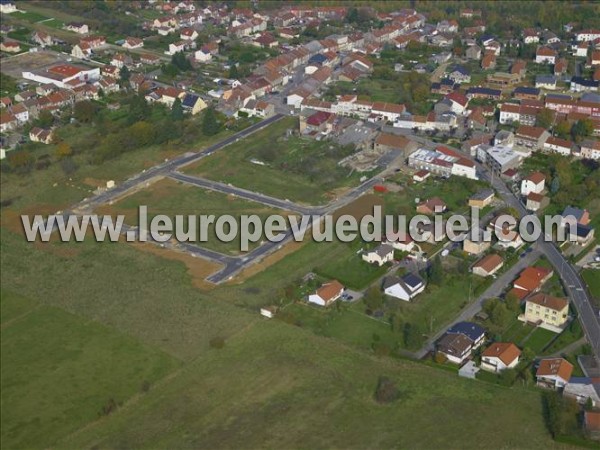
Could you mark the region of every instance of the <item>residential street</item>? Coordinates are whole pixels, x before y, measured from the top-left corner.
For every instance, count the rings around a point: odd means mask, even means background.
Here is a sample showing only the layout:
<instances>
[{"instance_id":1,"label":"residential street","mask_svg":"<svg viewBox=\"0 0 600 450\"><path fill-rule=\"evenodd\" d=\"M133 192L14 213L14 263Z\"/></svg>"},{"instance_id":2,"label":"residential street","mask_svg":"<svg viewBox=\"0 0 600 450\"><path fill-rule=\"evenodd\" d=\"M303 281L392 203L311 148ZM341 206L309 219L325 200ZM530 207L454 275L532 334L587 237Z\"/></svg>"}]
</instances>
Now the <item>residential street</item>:
<instances>
[{"instance_id":1,"label":"residential street","mask_svg":"<svg viewBox=\"0 0 600 450\"><path fill-rule=\"evenodd\" d=\"M463 309L459 315L454 321L441 327L435 335L430 337L422 349L415 353L415 357L419 359L423 358L430 351L434 349L435 342L440 339L449 327L459 322L469 320L481 310L485 300L499 297L503 291L507 288L523 269L533 264L540 257L540 252L536 249L517 261L512 267L496 279L488 289L473 302Z\"/></svg>"}]
</instances>

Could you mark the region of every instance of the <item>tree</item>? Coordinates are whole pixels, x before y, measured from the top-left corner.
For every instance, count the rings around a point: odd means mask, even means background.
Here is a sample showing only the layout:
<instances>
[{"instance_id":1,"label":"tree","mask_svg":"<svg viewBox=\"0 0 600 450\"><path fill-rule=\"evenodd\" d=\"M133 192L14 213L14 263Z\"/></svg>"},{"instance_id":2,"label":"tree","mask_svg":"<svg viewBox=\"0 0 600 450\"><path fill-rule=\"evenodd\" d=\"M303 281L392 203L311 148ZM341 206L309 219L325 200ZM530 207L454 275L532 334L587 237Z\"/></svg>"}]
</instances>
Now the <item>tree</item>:
<instances>
[{"instance_id":1,"label":"tree","mask_svg":"<svg viewBox=\"0 0 600 450\"><path fill-rule=\"evenodd\" d=\"M148 117L150 111L149 110L148 105L143 95L138 94L132 97L129 107L129 112L128 116L131 122L129 123L133 123Z\"/></svg>"},{"instance_id":2,"label":"tree","mask_svg":"<svg viewBox=\"0 0 600 450\"><path fill-rule=\"evenodd\" d=\"M399 392L397 388L395 383L389 378L384 376L380 376L377 385L374 396L376 401L383 404L392 402L396 400L399 396Z\"/></svg>"},{"instance_id":3,"label":"tree","mask_svg":"<svg viewBox=\"0 0 600 450\"><path fill-rule=\"evenodd\" d=\"M205 135L210 136L217 134L220 130L220 125L217 120L214 108L208 107L204 112L202 124L202 130Z\"/></svg>"},{"instance_id":4,"label":"tree","mask_svg":"<svg viewBox=\"0 0 600 450\"><path fill-rule=\"evenodd\" d=\"M442 284L444 278L444 274L441 260L438 254L433 260L428 270L428 279L430 283L438 286Z\"/></svg>"},{"instance_id":5,"label":"tree","mask_svg":"<svg viewBox=\"0 0 600 450\"><path fill-rule=\"evenodd\" d=\"M543 108L537 116L536 121L536 125L543 128L548 129L552 125L554 118L554 112L551 110L547 108Z\"/></svg>"},{"instance_id":6,"label":"tree","mask_svg":"<svg viewBox=\"0 0 600 450\"><path fill-rule=\"evenodd\" d=\"M120 70L119 74L120 82L121 86L125 85L129 80L131 75L129 70L127 66L123 66Z\"/></svg>"},{"instance_id":7,"label":"tree","mask_svg":"<svg viewBox=\"0 0 600 450\"><path fill-rule=\"evenodd\" d=\"M38 117L35 122L35 125L41 128L48 128L52 126L54 122L54 117L50 111L48 110L43 110L39 113Z\"/></svg>"},{"instance_id":8,"label":"tree","mask_svg":"<svg viewBox=\"0 0 600 450\"><path fill-rule=\"evenodd\" d=\"M594 124L590 119L586 118L577 121L572 127L571 132L574 140L578 143L585 137L590 136L594 130Z\"/></svg>"},{"instance_id":9,"label":"tree","mask_svg":"<svg viewBox=\"0 0 600 450\"><path fill-rule=\"evenodd\" d=\"M171 112L171 116L173 120L178 121L182 121L184 117L184 114L181 100L177 97L173 104Z\"/></svg>"},{"instance_id":10,"label":"tree","mask_svg":"<svg viewBox=\"0 0 600 450\"><path fill-rule=\"evenodd\" d=\"M8 158L8 162L11 168L16 172L21 173L25 173L29 171L34 161L33 158L29 152L25 150L17 150L9 153Z\"/></svg>"},{"instance_id":11,"label":"tree","mask_svg":"<svg viewBox=\"0 0 600 450\"><path fill-rule=\"evenodd\" d=\"M571 131L571 127L570 123L566 120L562 120L554 127L554 131L557 135L559 138L566 139L570 137Z\"/></svg>"},{"instance_id":12,"label":"tree","mask_svg":"<svg viewBox=\"0 0 600 450\"><path fill-rule=\"evenodd\" d=\"M363 301L365 305L369 311L375 311L379 309L383 306L383 300L380 290L375 286L371 286L367 291L364 296Z\"/></svg>"},{"instance_id":13,"label":"tree","mask_svg":"<svg viewBox=\"0 0 600 450\"><path fill-rule=\"evenodd\" d=\"M552 194L556 194L560 189L560 183L559 178L560 177L556 176L551 180L550 190Z\"/></svg>"},{"instance_id":14,"label":"tree","mask_svg":"<svg viewBox=\"0 0 600 450\"><path fill-rule=\"evenodd\" d=\"M178 52L172 55L171 64L181 71L187 71L192 69L191 63L183 52Z\"/></svg>"},{"instance_id":15,"label":"tree","mask_svg":"<svg viewBox=\"0 0 600 450\"><path fill-rule=\"evenodd\" d=\"M60 161L60 166L64 174L68 176L69 175L73 174L77 169L78 168L72 158L65 158Z\"/></svg>"},{"instance_id":16,"label":"tree","mask_svg":"<svg viewBox=\"0 0 600 450\"><path fill-rule=\"evenodd\" d=\"M56 148L56 157L60 160L72 156L73 152L72 148L71 147L67 142L63 141L64 142L59 143Z\"/></svg>"},{"instance_id":17,"label":"tree","mask_svg":"<svg viewBox=\"0 0 600 450\"><path fill-rule=\"evenodd\" d=\"M505 302L509 311L516 313L520 311L520 300L517 295L513 292L512 291L507 294Z\"/></svg>"},{"instance_id":18,"label":"tree","mask_svg":"<svg viewBox=\"0 0 600 450\"><path fill-rule=\"evenodd\" d=\"M417 326L407 322L404 326L403 335L405 346L409 348L416 348L420 346L423 340L421 331Z\"/></svg>"},{"instance_id":19,"label":"tree","mask_svg":"<svg viewBox=\"0 0 600 450\"><path fill-rule=\"evenodd\" d=\"M239 78L239 74L237 65L236 64L232 64L229 70L228 77L230 79L237 79Z\"/></svg>"},{"instance_id":20,"label":"tree","mask_svg":"<svg viewBox=\"0 0 600 450\"><path fill-rule=\"evenodd\" d=\"M493 324L499 327L504 327L510 320L513 315L508 309L506 305L502 302L497 300L496 301L490 313L490 319Z\"/></svg>"},{"instance_id":21,"label":"tree","mask_svg":"<svg viewBox=\"0 0 600 450\"><path fill-rule=\"evenodd\" d=\"M500 380L503 385L508 386L512 386L516 380L517 377L517 373L515 369L506 369L501 372L500 376Z\"/></svg>"},{"instance_id":22,"label":"tree","mask_svg":"<svg viewBox=\"0 0 600 450\"><path fill-rule=\"evenodd\" d=\"M83 123L89 123L93 121L95 117L97 110L96 105L90 101L85 100L75 103L73 111L73 114L76 120Z\"/></svg>"}]
</instances>

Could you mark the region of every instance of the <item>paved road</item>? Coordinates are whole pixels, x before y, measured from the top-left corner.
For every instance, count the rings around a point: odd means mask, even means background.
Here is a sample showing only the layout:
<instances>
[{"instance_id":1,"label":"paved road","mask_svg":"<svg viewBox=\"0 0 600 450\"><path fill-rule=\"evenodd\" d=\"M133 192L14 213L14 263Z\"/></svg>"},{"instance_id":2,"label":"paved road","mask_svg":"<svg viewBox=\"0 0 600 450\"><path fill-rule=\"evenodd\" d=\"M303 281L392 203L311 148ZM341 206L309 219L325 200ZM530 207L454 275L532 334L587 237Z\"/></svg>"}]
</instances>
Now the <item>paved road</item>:
<instances>
[{"instance_id":1,"label":"paved road","mask_svg":"<svg viewBox=\"0 0 600 450\"><path fill-rule=\"evenodd\" d=\"M600 318L595 312L584 283L575 269L564 257L553 242L546 242L542 236L535 244L538 251L545 255L562 281L569 298L577 310L587 339L591 345L597 361L600 361ZM454 148L476 164L480 179L487 181L493 186L507 205L515 209L521 218L530 214L518 198L512 193L508 187L498 176L494 176L477 161L461 150ZM410 136L418 142L434 147L439 144L422 137ZM410 134L410 130L406 131L400 134Z\"/></svg>"},{"instance_id":2,"label":"paved road","mask_svg":"<svg viewBox=\"0 0 600 450\"><path fill-rule=\"evenodd\" d=\"M546 256L562 280L565 289L568 295L579 314L579 318L581 322L587 338L592 347L596 359L600 361L600 319L595 313L593 308L585 285L574 268L562 255L554 243L545 241L542 235L537 242L538 247L542 253ZM518 212L520 217L524 217L530 215L518 198L510 192L505 183L498 177L493 177L480 165L478 165L482 175L482 178L488 181L497 189L504 201Z\"/></svg>"},{"instance_id":3,"label":"paved road","mask_svg":"<svg viewBox=\"0 0 600 450\"><path fill-rule=\"evenodd\" d=\"M199 152L189 152L183 155L153 167L127 180L120 185L113 189L108 190L78 204L72 209L82 210L93 209L101 205L117 199L129 191L142 185L155 177L164 176L175 170L195 162L221 149L226 146L259 130L281 119L283 115L277 114L273 116L255 124Z\"/></svg>"},{"instance_id":4,"label":"paved road","mask_svg":"<svg viewBox=\"0 0 600 450\"><path fill-rule=\"evenodd\" d=\"M168 175L172 179L198 187L230 195L234 195L241 198L263 204L267 206L309 215L312 214L320 214L324 210L324 206L304 206L296 204L288 200L284 200L263 194L251 191L228 184L223 183L181 173L181 172L174 171Z\"/></svg>"},{"instance_id":5,"label":"paved road","mask_svg":"<svg viewBox=\"0 0 600 450\"><path fill-rule=\"evenodd\" d=\"M423 358L430 351L434 349L435 342L440 339L448 328L459 322L466 321L470 319L482 310L484 301L491 298L498 298L503 292L517 276L520 272L531 265L539 258L540 254L539 250L534 250L524 257L519 259L513 266L494 281L491 286L472 303L462 310L458 317L452 322L442 327L435 335L431 336L423 347L419 351L415 353L415 357L419 359Z\"/></svg>"}]
</instances>

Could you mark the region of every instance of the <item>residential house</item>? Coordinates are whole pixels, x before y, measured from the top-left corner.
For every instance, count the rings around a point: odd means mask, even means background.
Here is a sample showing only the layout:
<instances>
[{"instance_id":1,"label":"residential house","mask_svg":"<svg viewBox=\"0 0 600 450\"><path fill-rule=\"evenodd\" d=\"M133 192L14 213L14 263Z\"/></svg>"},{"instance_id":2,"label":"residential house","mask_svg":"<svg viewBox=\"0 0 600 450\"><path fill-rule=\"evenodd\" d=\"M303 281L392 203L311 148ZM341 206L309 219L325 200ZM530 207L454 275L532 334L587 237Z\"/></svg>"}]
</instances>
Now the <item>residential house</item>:
<instances>
[{"instance_id":1,"label":"residential house","mask_svg":"<svg viewBox=\"0 0 600 450\"><path fill-rule=\"evenodd\" d=\"M16 128L18 126L18 122L16 118L12 113L4 111L0 113L0 132L6 132Z\"/></svg>"},{"instance_id":2,"label":"residential house","mask_svg":"<svg viewBox=\"0 0 600 450\"><path fill-rule=\"evenodd\" d=\"M142 48L144 45L144 43L142 39L134 37L127 37L122 45L123 48L132 49Z\"/></svg>"},{"instance_id":3,"label":"residential house","mask_svg":"<svg viewBox=\"0 0 600 450\"><path fill-rule=\"evenodd\" d=\"M386 278L383 283L383 290L386 295L405 301L409 301L413 299L425 289L425 282L419 275L408 273L401 277L393 276Z\"/></svg>"},{"instance_id":4,"label":"residential house","mask_svg":"<svg viewBox=\"0 0 600 450\"><path fill-rule=\"evenodd\" d=\"M275 109L273 104L264 101L258 100L250 100L240 111L247 113L250 117L254 116L264 118L270 117L275 114Z\"/></svg>"},{"instance_id":5,"label":"residential house","mask_svg":"<svg viewBox=\"0 0 600 450\"><path fill-rule=\"evenodd\" d=\"M37 127L35 127L30 130L29 135L29 139L33 142L39 142L45 144L51 144L53 136L53 131L48 129L44 129Z\"/></svg>"},{"instance_id":6,"label":"residential house","mask_svg":"<svg viewBox=\"0 0 600 450\"><path fill-rule=\"evenodd\" d=\"M400 233L388 232L386 235L386 239L387 243L391 245L396 250L407 252L412 252L416 247L415 243L411 237L409 233Z\"/></svg>"},{"instance_id":7,"label":"residential house","mask_svg":"<svg viewBox=\"0 0 600 450\"><path fill-rule=\"evenodd\" d=\"M576 33L576 40L577 42L586 41L595 41L600 38L600 29L587 29Z\"/></svg>"},{"instance_id":8,"label":"residential house","mask_svg":"<svg viewBox=\"0 0 600 450\"><path fill-rule=\"evenodd\" d=\"M177 98L181 99L185 96L185 92L181 90L174 87L159 87L145 97L149 102L156 101L165 104L170 109Z\"/></svg>"},{"instance_id":9,"label":"residential house","mask_svg":"<svg viewBox=\"0 0 600 450\"><path fill-rule=\"evenodd\" d=\"M455 324L448 329L446 333L449 334L460 334L465 336L469 338L473 343L473 349L476 349L482 345L485 339L485 332L484 328L477 324L471 322L463 321Z\"/></svg>"},{"instance_id":10,"label":"residential house","mask_svg":"<svg viewBox=\"0 0 600 450\"><path fill-rule=\"evenodd\" d=\"M201 49L196 51L194 54L194 58L197 62L206 63L211 61L212 59L212 54L203 47Z\"/></svg>"},{"instance_id":11,"label":"residential house","mask_svg":"<svg viewBox=\"0 0 600 450\"><path fill-rule=\"evenodd\" d=\"M538 43L540 39L538 31L534 29L530 28L527 28L523 30L523 42L526 44Z\"/></svg>"},{"instance_id":12,"label":"residential house","mask_svg":"<svg viewBox=\"0 0 600 450\"><path fill-rule=\"evenodd\" d=\"M587 57L588 53L589 46L589 42L588 41L584 41L579 43L576 47L574 52L574 56L579 57Z\"/></svg>"},{"instance_id":13,"label":"residential house","mask_svg":"<svg viewBox=\"0 0 600 450\"><path fill-rule=\"evenodd\" d=\"M20 43L16 41L4 40L0 43L0 51L6 52L9 53L17 53L21 51Z\"/></svg>"},{"instance_id":14,"label":"residential house","mask_svg":"<svg viewBox=\"0 0 600 450\"><path fill-rule=\"evenodd\" d=\"M586 79L582 77L572 77L570 83L570 90L574 92L597 92L600 84L600 82L592 79Z\"/></svg>"},{"instance_id":15,"label":"residential house","mask_svg":"<svg viewBox=\"0 0 600 450\"><path fill-rule=\"evenodd\" d=\"M481 259L473 265L472 270L473 274L484 277L491 276L495 274L503 265L503 258L496 254L490 254Z\"/></svg>"},{"instance_id":16,"label":"residential house","mask_svg":"<svg viewBox=\"0 0 600 450\"><path fill-rule=\"evenodd\" d=\"M169 48L166 54L171 55L173 55L177 53L185 51L187 44L185 41L178 41L180 42L171 43L169 44Z\"/></svg>"},{"instance_id":17,"label":"residential house","mask_svg":"<svg viewBox=\"0 0 600 450\"><path fill-rule=\"evenodd\" d=\"M505 370L514 368L518 365L521 352L519 348L515 344L511 343L498 342L492 344L481 353L481 368L490 372L499 373Z\"/></svg>"},{"instance_id":18,"label":"residential house","mask_svg":"<svg viewBox=\"0 0 600 450\"><path fill-rule=\"evenodd\" d=\"M549 47L543 46L539 46L536 52L535 63L541 64L542 63L555 64L557 55L557 52L553 49Z\"/></svg>"},{"instance_id":19,"label":"residential house","mask_svg":"<svg viewBox=\"0 0 600 450\"><path fill-rule=\"evenodd\" d=\"M539 194L534 192L530 192L526 197L526 209L533 212L536 212L546 207L549 203L549 198L543 195L544 194Z\"/></svg>"},{"instance_id":20,"label":"residential house","mask_svg":"<svg viewBox=\"0 0 600 450\"><path fill-rule=\"evenodd\" d=\"M562 389L570 380L573 370L573 365L563 358L546 358L541 360L536 372L537 385L541 387L557 390Z\"/></svg>"},{"instance_id":21,"label":"residential house","mask_svg":"<svg viewBox=\"0 0 600 450\"><path fill-rule=\"evenodd\" d=\"M481 58L482 52L482 51L480 47L476 45L472 45L467 48L465 54L467 59L479 60Z\"/></svg>"},{"instance_id":22,"label":"residential house","mask_svg":"<svg viewBox=\"0 0 600 450\"><path fill-rule=\"evenodd\" d=\"M513 98L520 100L539 100L541 93L540 89L532 87L526 86L520 86L515 88L513 92Z\"/></svg>"},{"instance_id":23,"label":"residential house","mask_svg":"<svg viewBox=\"0 0 600 450\"><path fill-rule=\"evenodd\" d=\"M525 312L523 319L527 322L534 323L553 331L562 331L562 327L568 321L569 299L556 297L544 293L538 292L527 298Z\"/></svg>"},{"instance_id":24,"label":"residential house","mask_svg":"<svg viewBox=\"0 0 600 450\"><path fill-rule=\"evenodd\" d=\"M185 112L190 112L193 116L197 114L206 108L207 108L207 104L201 97L196 94L190 93L186 93L182 101L182 107Z\"/></svg>"},{"instance_id":25,"label":"residential house","mask_svg":"<svg viewBox=\"0 0 600 450\"><path fill-rule=\"evenodd\" d=\"M522 151L529 153L536 150L542 149L545 142L551 136L545 128L526 125L521 125L517 130L515 134L515 147Z\"/></svg>"},{"instance_id":26,"label":"residential house","mask_svg":"<svg viewBox=\"0 0 600 450\"><path fill-rule=\"evenodd\" d=\"M42 31L35 31L32 36L32 41L37 44L38 44L43 47L49 46L53 45L54 41L52 37L48 34Z\"/></svg>"},{"instance_id":27,"label":"residential house","mask_svg":"<svg viewBox=\"0 0 600 450\"><path fill-rule=\"evenodd\" d=\"M65 27L65 29L79 34L85 34L89 33L89 29L88 25L80 22L69 22Z\"/></svg>"},{"instance_id":28,"label":"residential house","mask_svg":"<svg viewBox=\"0 0 600 450\"><path fill-rule=\"evenodd\" d=\"M470 235L463 240L463 251L469 254L474 255L478 255L490 248L491 244L491 233L487 230L479 230L475 232L475 236Z\"/></svg>"},{"instance_id":29,"label":"residential house","mask_svg":"<svg viewBox=\"0 0 600 450\"><path fill-rule=\"evenodd\" d=\"M557 77L553 75L547 75L541 74L536 76L535 83L535 87L541 89L551 90L555 90L557 86Z\"/></svg>"},{"instance_id":30,"label":"residential house","mask_svg":"<svg viewBox=\"0 0 600 450\"><path fill-rule=\"evenodd\" d=\"M437 197L433 197L420 203L416 206L416 211L420 214L432 215L436 213L442 213L447 210L447 206L444 201Z\"/></svg>"},{"instance_id":31,"label":"residential house","mask_svg":"<svg viewBox=\"0 0 600 450\"><path fill-rule=\"evenodd\" d=\"M493 142L495 146L503 146L512 147L514 144L514 140L515 136L511 131L505 130L500 130L494 137L494 142Z\"/></svg>"},{"instance_id":32,"label":"residential house","mask_svg":"<svg viewBox=\"0 0 600 450\"><path fill-rule=\"evenodd\" d=\"M419 170L413 174L413 181L418 182L422 182L429 178L431 174L428 170Z\"/></svg>"},{"instance_id":33,"label":"residential house","mask_svg":"<svg viewBox=\"0 0 600 450\"><path fill-rule=\"evenodd\" d=\"M553 274L553 270L540 267L528 267L522 271L517 279L513 282L513 289L509 292L515 295L520 299L524 298L529 294L538 292L544 283L550 279Z\"/></svg>"},{"instance_id":34,"label":"residential house","mask_svg":"<svg viewBox=\"0 0 600 450\"><path fill-rule=\"evenodd\" d=\"M587 159L600 160L600 141L596 140L584 140L581 145L580 156Z\"/></svg>"},{"instance_id":35,"label":"residential house","mask_svg":"<svg viewBox=\"0 0 600 450\"><path fill-rule=\"evenodd\" d=\"M563 395L574 399L580 404L584 405L590 402L593 407L597 407L600 406L600 378L578 377L571 377L568 383L564 386Z\"/></svg>"},{"instance_id":36,"label":"residential house","mask_svg":"<svg viewBox=\"0 0 600 450\"><path fill-rule=\"evenodd\" d=\"M562 222L563 226L567 223L568 218L572 218L578 224L588 226L591 220L590 215L588 210L575 207L568 205L564 210L562 214L563 220Z\"/></svg>"},{"instance_id":37,"label":"residential house","mask_svg":"<svg viewBox=\"0 0 600 450\"><path fill-rule=\"evenodd\" d=\"M381 132L377 136L374 142L373 149L379 152L384 152L396 150L401 150L406 158L414 151L415 151L418 145L413 141L402 135L396 135L394 134Z\"/></svg>"},{"instance_id":38,"label":"residential house","mask_svg":"<svg viewBox=\"0 0 600 450\"><path fill-rule=\"evenodd\" d=\"M477 208L481 209L489 205L493 201L495 193L493 189L484 189L479 191L474 194L469 198L468 205L473 208Z\"/></svg>"},{"instance_id":39,"label":"residential house","mask_svg":"<svg viewBox=\"0 0 600 450\"><path fill-rule=\"evenodd\" d=\"M148 54L144 54L140 55L140 61L142 64L149 65L156 65L160 63L160 58L158 55Z\"/></svg>"},{"instance_id":40,"label":"residential house","mask_svg":"<svg viewBox=\"0 0 600 450\"><path fill-rule=\"evenodd\" d=\"M540 172L534 172L529 175L522 180L521 185L521 195L526 196L532 192L539 194L543 192L545 188L545 180L546 178L544 174Z\"/></svg>"},{"instance_id":41,"label":"residential house","mask_svg":"<svg viewBox=\"0 0 600 450\"><path fill-rule=\"evenodd\" d=\"M586 435L591 439L596 441L600 440L600 411L586 410L584 413L583 425Z\"/></svg>"},{"instance_id":42,"label":"residential house","mask_svg":"<svg viewBox=\"0 0 600 450\"><path fill-rule=\"evenodd\" d=\"M386 244L382 244L374 249L369 251L365 251L362 255L362 259L367 262L371 264L377 264L379 267L389 262L393 261L394 253L394 249L392 245Z\"/></svg>"},{"instance_id":43,"label":"residential house","mask_svg":"<svg viewBox=\"0 0 600 450\"><path fill-rule=\"evenodd\" d=\"M308 296L308 302L321 306L326 307L330 305L340 298L344 290L344 286L336 280L333 280L323 284L315 293Z\"/></svg>"},{"instance_id":44,"label":"residential house","mask_svg":"<svg viewBox=\"0 0 600 450\"><path fill-rule=\"evenodd\" d=\"M461 334L446 334L436 343L436 352L446 357L451 362L457 364L461 364L470 357L473 349L473 341L467 337Z\"/></svg>"},{"instance_id":45,"label":"residential house","mask_svg":"<svg viewBox=\"0 0 600 450\"><path fill-rule=\"evenodd\" d=\"M184 28L180 30L180 39L184 41L195 41L198 37L199 36L197 31L191 28Z\"/></svg>"},{"instance_id":46,"label":"residential house","mask_svg":"<svg viewBox=\"0 0 600 450\"><path fill-rule=\"evenodd\" d=\"M565 156L569 156L573 147L573 143L571 141L551 136L545 142L543 147L544 151L558 153Z\"/></svg>"},{"instance_id":47,"label":"residential house","mask_svg":"<svg viewBox=\"0 0 600 450\"><path fill-rule=\"evenodd\" d=\"M481 61L481 68L485 70L490 70L495 68L496 66L496 57L495 53L486 53Z\"/></svg>"}]
</instances>

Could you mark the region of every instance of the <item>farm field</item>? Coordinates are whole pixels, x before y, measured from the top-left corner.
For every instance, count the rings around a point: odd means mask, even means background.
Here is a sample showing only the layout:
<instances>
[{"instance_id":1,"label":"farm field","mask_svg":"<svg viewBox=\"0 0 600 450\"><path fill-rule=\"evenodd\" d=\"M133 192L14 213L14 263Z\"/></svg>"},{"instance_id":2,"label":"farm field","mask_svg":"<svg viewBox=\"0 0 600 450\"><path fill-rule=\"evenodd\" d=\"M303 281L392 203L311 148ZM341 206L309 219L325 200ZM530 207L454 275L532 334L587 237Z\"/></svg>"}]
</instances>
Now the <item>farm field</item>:
<instances>
[{"instance_id":1,"label":"farm field","mask_svg":"<svg viewBox=\"0 0 600 450\"><path fill-rule=\"evenodd\" d=\"M98 212L104 214L110 214L111 216L124 215L126 224L138 226L138 207L143 205L148 207L148 224L155 215L162 214L172 218L176 215L196 215L213 215L217 218L226 214L234 216L239 223L240 215L251 215L255 214L263 220L268 216L274 214L286 216L286 212L270 208L260 204L219 193L184 184L168 179L162 179L149 187L135 193L110 206L103 206ZM198 245L223 253L236 255L240 253L240 241L239 236L231 242L223 242L218 239L214 231L214 227L210 227L207 242L198 242ZM259 246L261 242L249 243L249 251Z\"/></svg>"},{"instance_id":2,"label":"farm field","mask_svg":"<svg viewBox=\"0 0 600 450\"><path fill-rule=\"evenodd\" d=\"M226 147L223 151L214 154L188 167L185 172L281 198L303 203L316 205L326 203L336 197L336 192L341 188L358 185L361 176L336 164L355 150L341 147L331 142L321 141L295 136L286 136L287 131L298 129L297 118L289 117L277 122L245 139Z\"/></svg>"}]
</instances>

